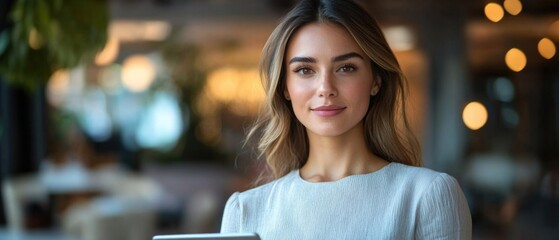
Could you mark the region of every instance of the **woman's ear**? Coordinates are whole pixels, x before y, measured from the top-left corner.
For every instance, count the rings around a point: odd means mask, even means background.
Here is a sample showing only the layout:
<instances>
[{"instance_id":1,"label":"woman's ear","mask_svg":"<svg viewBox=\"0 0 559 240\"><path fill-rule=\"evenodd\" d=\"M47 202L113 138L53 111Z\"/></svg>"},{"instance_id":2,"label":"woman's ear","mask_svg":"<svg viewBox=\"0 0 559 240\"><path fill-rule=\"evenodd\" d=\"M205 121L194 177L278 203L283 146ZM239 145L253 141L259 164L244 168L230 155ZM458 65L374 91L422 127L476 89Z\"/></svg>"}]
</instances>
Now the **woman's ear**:
<instances>
[{"instance_id":1,"label":"woman's ear","mask_svg":"<svg viewBox=\"0 0 559 240\"><path fill-rule=\"evenodd\" d=\"M284 92L284 98L289 101L291 100L290 97L289 93L287 89L285 89Z\"/></svg>"},{"instance_id":2,"label":"woman's ear","mask_svg":"<svg viewBox=\"0 0 559 240\"><path fill-rule=\"evenodd\" d=\"M373 84L371 90L371 96L375 96L380 90L382 83L382 82L380 78L381 77L375 76L373 82Z\"/></svg>"}]
</instances>

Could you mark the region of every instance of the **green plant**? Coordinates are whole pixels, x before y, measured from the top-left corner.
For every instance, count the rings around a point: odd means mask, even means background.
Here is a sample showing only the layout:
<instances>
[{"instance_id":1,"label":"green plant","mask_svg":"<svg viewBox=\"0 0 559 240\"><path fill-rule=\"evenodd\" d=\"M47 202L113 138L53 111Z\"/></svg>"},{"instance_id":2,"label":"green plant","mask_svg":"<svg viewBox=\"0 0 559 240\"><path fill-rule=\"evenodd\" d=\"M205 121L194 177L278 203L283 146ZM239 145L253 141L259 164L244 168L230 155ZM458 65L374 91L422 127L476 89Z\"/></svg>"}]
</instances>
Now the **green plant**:
<instances>
[{"instance_id":1,"label":"green plant","mask_svg":"<svg viewBox=\"0 0 559 240\"><path fill-rule=\"evenodd\" d=\"M47 81L53 72L59 69L75 67L83 61L92 59L97 52L103 48L107 38L108 13L106 0L15 0L8 16L10 22L9 27L0 32L0 73L8 82L31 89Z\"/></svg>"}]
</instances>

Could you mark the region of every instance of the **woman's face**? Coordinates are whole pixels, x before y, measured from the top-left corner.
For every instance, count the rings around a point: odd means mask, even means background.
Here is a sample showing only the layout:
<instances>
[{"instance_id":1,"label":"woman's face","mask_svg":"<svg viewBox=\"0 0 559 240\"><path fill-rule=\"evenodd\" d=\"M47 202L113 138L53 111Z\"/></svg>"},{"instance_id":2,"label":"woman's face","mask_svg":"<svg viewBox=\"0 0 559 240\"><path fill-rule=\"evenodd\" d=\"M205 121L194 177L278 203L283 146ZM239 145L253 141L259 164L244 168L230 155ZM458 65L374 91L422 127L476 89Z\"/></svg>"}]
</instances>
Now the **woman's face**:
<instances>
[{"instance_id":1,"label":"woman's face","mask_svg":"<svg viewBox=\"0 0 559 240\"><path fill-rule=\"evenodd\" d=\"M284 89L284 95L291 103L297 118L306 128L309 136L315 135L328 137L339 136L362 127L361 123L368 109L370 96L376 94L380 87L380 81L375 81L369 59L345 29L337 25L329 23L312 23L300 27L291 37L287 47L284 63L286 74L286 89Z\"/></svg>"}]
</instances>

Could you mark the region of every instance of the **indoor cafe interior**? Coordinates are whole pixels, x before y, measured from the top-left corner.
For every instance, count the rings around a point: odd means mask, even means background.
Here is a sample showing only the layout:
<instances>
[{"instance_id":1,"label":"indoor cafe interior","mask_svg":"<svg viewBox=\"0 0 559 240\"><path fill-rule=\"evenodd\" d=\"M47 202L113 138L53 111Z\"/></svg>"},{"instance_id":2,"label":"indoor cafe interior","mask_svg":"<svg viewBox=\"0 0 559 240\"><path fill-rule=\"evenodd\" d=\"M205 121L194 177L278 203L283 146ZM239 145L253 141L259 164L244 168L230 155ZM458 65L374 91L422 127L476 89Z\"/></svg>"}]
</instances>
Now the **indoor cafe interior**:
<instances>
[{"instance_id":1,"label":"indoor cafe interior","mask_svg":"<svg viewBox=\"0 0 559 240\"><path fill-rule=\"evenodd\" d=\"M1 0L0 5L0 228L0 239L29 240L148 240L158 234L201 233L219 232L225 203L231 194L253 188L257 177L270 172L246 135L262 108L265 97L258 69L262 48L282 17L298 0ZM556 239L559 234L559 52L559 0L482 0L460 1L436 0L355 0L377 20L409 83L409 94L406 107L412 130L420 142L424 167L447 173L457 179L467 200L472 219L472 239Z\"/></svg>"}]
</instances>

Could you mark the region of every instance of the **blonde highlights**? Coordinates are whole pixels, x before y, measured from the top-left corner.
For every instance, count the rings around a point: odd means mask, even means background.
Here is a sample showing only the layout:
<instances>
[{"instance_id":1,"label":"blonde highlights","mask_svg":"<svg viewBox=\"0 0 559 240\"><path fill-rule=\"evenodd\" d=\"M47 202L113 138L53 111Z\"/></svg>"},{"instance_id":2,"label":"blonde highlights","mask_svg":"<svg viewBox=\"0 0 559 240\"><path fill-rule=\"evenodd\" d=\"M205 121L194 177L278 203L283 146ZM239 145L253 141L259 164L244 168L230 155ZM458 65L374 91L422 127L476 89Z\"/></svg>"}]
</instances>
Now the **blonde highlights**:
<instances>
[{"instance_id":1,"label":"blonde highlights","mask_svg":"<svg viewBox=\"0 0 559 240\"><path fill-rule=\"evenodd\" d=\"M265 159L266 163L274 178L282 177L291 171L302 167L308 158L309 150L308 140L305 128L296 118L288 100L284 97L283 92L285 88L285 70L283 65L285 50L291 36L297 29L306 24L316 22L327 22L337 24L346 29L371 60L371 67L375 76L381 79L381 87L379 92L370 98L369 110L364 119L364 135L368 146L371 152L388 161L417 166L421 164L419 145L412 133L409 126L405 110L405 101L407 93L407 82L393 53L390 49L381 30L374 19L369 16L366 11L353 2L345 0L303 0L298 3L283 19L270 36L263 49L260 65L260 73L266 94L264 108L248 135L247 139L257 138L259 156Z\"/></svg>"}]
</instances>

